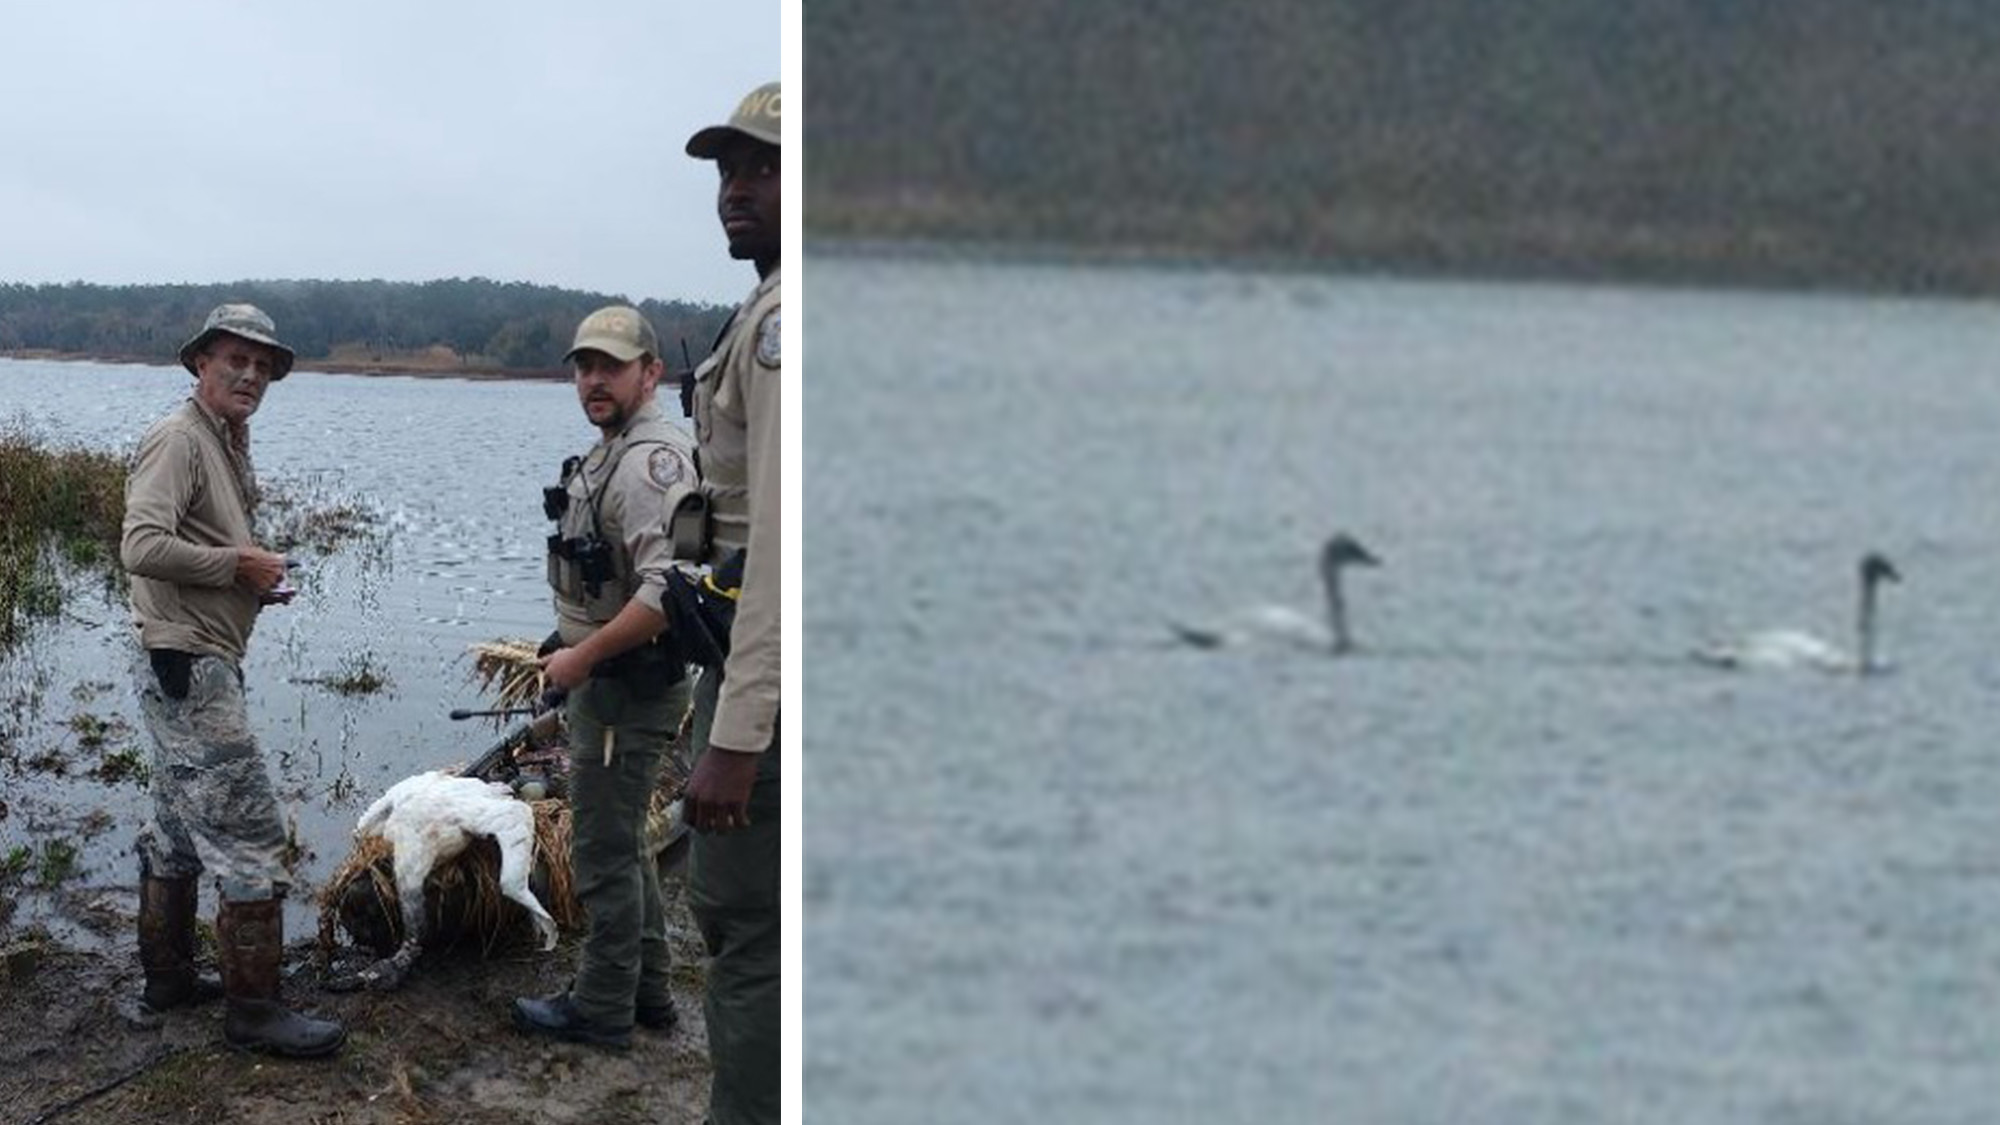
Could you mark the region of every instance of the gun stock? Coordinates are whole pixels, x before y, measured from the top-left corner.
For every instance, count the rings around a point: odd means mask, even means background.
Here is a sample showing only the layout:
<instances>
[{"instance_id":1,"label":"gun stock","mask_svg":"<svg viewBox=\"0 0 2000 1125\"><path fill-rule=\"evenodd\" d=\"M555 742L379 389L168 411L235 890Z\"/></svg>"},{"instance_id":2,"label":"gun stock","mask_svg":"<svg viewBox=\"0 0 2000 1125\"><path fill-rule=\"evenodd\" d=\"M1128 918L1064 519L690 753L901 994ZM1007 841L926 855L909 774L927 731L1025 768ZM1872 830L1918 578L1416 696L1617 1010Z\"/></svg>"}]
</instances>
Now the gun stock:
<instances>
[{"instance_id":1,"label":"gun stock","mask_svg":"<svg viewBox=\"0 0 2000 1125\"><path fill-rule=\"evenodd\" d=\"M496 780L494 776L504 766L512 766L514 751L538 738L545 738L552 734L560 713L554 710L546 710L506 731L498 740L460 771L460 776Z\"/></svg>"}]
</instances>

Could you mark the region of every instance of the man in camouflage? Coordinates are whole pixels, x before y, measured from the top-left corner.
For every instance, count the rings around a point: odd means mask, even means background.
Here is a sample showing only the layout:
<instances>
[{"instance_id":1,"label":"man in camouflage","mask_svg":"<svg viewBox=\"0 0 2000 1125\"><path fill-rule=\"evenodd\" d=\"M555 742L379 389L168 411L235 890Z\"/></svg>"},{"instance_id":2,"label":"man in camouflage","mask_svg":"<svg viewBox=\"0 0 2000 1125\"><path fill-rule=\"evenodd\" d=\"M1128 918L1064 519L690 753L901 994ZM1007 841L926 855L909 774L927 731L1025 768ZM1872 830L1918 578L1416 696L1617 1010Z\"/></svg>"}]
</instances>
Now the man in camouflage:
<instances>
[{"instance_id":1,"label":"man in camouflage","mask_svg":"<svg viewBox=\"0 0 2000 1125\"><path fill-rule=\"evenodd\" d=\"M515 999L513 1021L529 1033L617 1048L627 1047L634 1024L665 1033L677 1023L669 991L670 958L658 869L646 839L647 815L667 749L688 707L686 663L662 632L668 621L664 600L668 569L676 561L675 514L689 497L698 501L691 439L659 411L654 394L664 368L654 329L635 308L614 306L595 311L580 324L569 354L580 404L601 438L585 456L566 461L561 482L544 495L559 529L549 540L549 569L560 643L542 659L549 684L567 692L566 716L571 752L571 863L574 892L590 918L571 987L550 997Z\"/></svg>"},{"instance_id":2,"label":"man in camouflage","mask_svg":"<svg viewBox=\"0 0 2000 1125\"><path fill-rule=\"evenodd\" d=\"M153 816L138 836L141 867L139 946L146 982L141 1008L148 1013L226 996L225 1038L232 1046L299 1058L329 1054L345 1040L342 1025L290 1012L279 1003L283 893L289 881L279 859L284 833L271 783L249 724L240 665L260 609L289 601L283 556L258 547L252 533L258 491L250 457L248 422L271 383L285 378L295 357L277 338L272 320L253 305L219 305L178 355L197 382L193 397L151 427L138 445L128 478L121 550L142 650L133 667L143 715L154 741ZM218 881L221 901L216 922L222 972L220 987L197 976L193 965L198 879L205 871Z\"/></svg>"},{"instance_id":3,"label":"man in camouflage","mask_svg":"<svg viewBox=\"0 0 2000 1125\"><path fill-rule=\"evenodd\" d=\"M780 1114L780 884L779 761L781 519L780 162L781 87L771 82L745 96L726 124L698 130L685 145L689 156L714 161L719 174L718 213L733 258L753 261L761 280L733 316L712 354L696 372L693 400L702 484L712 509L711 562L747 548L726 660L720 668L704 668L695 691L693 737L697 760L686 794L686 820L696 832L691 855L690 900L710 957L706 1014L713 1073L709 1117L713 1125L777 1122Z\"/></svg>"}]
</instances>

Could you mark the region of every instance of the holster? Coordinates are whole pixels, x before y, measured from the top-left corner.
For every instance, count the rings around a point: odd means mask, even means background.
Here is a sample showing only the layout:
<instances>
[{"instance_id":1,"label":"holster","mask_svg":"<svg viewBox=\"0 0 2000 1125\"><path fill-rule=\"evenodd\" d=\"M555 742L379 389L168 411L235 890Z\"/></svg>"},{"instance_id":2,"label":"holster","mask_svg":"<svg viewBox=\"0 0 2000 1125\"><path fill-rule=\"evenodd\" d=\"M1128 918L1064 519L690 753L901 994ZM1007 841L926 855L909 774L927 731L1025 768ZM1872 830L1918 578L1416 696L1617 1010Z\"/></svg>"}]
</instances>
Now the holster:
<instances>
[{"instance_id":1,"label":"holster","mask_svg":"<svg viewBox=\"0 0 2000 1125\"><path fill-rule=\"evenodd\" d=\"M168 649L148 649L148 655L151 666L162 692L167 698L177 701L184 700L190 692L193 654L183 651Z\"/></svg>"},{"instance_id":2,"label":"holster","mask_svg":"<svg viewBox=\"0 0 2000 1125\"><path fill-rule=\"evenodd\" d=\"M671 646L655 640L600 662L592 670L592 677L619 680L635 696L642 698L655 698L662 695L685 677L686 667Z\"/></svg>"},{"instance_id":3,"label":"holster","mask_svg":"<svg viewBox=\"0 0 2000 1125\"><path fill-rule=\"evenodd\" d=\"M706 558L710 540L710 504L707 495L697 490L689 492L678 501L667 522L668 537L672 546L672 557L678 560L700 561Z\"/></svg>"}]
</instances>

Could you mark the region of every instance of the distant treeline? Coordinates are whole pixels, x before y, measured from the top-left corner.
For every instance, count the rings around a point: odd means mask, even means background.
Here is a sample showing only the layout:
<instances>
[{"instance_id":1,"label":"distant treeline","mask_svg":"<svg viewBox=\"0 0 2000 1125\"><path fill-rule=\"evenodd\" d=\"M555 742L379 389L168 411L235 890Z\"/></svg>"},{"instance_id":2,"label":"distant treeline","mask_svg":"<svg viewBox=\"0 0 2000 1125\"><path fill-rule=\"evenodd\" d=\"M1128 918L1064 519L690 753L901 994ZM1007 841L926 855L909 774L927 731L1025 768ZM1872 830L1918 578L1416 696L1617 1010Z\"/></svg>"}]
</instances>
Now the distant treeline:
<instances>
[{"instance_id":1,"label":"distant treeline","mask_svg":"<svg viewBox=\"0 0 2000 1125\"><path fill-rule=\"evenodd\" d=\"M0 284L0 351L45 351L172 363L180 346L196 332L214 305L245 300L261 307L276 321L280 338L296 350L302 366L317 358L352 363L449 351L439 364L479 370L558 371L579 320L595 309L625 299L597 293L474 278L413 283L380 281L250 281L211 285L104 286L80 283L53 285ZM727 306L647 299L638 306L657 331L670 369L682 367L681 340L698 362L731 312Z\"/></svg>"},{"instance_id":2,"label":"distant treeline","mask_svg":"<svg viewBox=\"0 0 2000 1125\"><path fill-rule=\"evenodd\" d=\"M1258 255L1415 267L1588 272L2000 292L2000 6L1977 0L1820 0L1783 3L1707 0L1266 0L1244 5L1182 0L1106 5L1039 0L983 5L947 0L822 0L805 8L806 69L816 77L807 130L807 229L817 235L972 239Z\"/></svg>"}]
</instances>

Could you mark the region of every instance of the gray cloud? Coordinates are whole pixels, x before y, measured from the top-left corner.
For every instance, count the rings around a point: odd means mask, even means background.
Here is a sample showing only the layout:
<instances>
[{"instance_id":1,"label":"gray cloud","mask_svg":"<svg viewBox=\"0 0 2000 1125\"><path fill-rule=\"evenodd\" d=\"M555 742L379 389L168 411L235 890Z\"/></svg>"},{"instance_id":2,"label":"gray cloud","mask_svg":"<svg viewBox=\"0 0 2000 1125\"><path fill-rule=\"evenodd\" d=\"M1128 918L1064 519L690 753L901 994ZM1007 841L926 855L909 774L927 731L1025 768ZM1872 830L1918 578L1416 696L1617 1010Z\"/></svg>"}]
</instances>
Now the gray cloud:
<instances>
[{"instance_id":1,"label":"gray cloud","mask_svg":"<svg viewBox=\"0 0 2000 1125\"><path fill-rule=\"evenodd\" d=\"M73 0L69 4L11 6L0 27L0 281L213 282L247 278L420 279L479 276L647 297L735 302L756 280L748 264L730 261L714 213L714 169L680 151L693 129L723 119L743 92L780 74L780 6L609 0L587 5L529 1L252 5L210 0Z\"/></svg>"}]
</instances>

